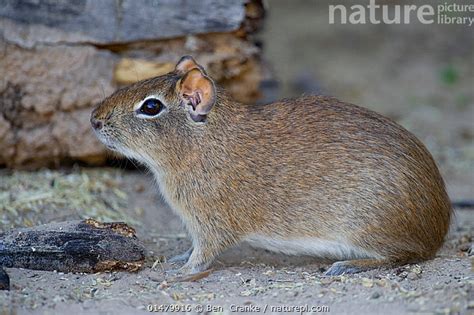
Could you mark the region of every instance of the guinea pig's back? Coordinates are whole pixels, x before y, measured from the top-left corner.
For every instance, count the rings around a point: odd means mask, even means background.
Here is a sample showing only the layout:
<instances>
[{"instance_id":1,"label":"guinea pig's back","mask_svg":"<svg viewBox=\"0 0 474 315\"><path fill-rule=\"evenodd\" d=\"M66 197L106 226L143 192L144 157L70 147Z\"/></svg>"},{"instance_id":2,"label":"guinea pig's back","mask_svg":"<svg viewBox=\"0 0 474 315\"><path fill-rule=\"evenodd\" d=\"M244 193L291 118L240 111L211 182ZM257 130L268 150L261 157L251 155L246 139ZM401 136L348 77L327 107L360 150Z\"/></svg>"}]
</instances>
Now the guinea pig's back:
<instances>
[{"instance_id":1,"label":"guinea pig's back","mask_svg":"<svg viewBox=\"0 0 474 315\"><path fill-rule=\"evenodd\" d=\"M451 208L443 180L431 155L420 141L408 131L391 120L367 109L323 96L309 96L256 107L248 107L253 118L247 119L245 134L254 134L247 141L253 147L245 149L256 159L263 160L254 172L261 172L260 177L269 178L267 185L286 198L279 203L288 209L287 217L302 221L289 223L298 226L296 233L311 234L313 229L321 229L335 237L343 231L353 243L364 248L382 250L384 256L431 257L441 245L449 226ZM317 225L305 224L314 218L315 212L321 222Z\"/></svg>"}]
</instances>

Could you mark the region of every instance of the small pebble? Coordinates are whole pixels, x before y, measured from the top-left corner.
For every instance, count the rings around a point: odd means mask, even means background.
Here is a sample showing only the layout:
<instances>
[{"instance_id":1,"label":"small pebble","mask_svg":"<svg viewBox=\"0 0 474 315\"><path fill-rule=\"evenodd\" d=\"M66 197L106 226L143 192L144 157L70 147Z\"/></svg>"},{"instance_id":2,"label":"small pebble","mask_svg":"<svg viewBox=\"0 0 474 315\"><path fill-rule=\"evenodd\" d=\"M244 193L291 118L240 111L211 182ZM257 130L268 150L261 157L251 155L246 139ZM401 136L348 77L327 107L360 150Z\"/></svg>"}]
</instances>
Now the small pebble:
<instances>
[{"instance_id":1,"label":"small pebble","mask_svg":"<svg viewBox=\"0 0 474 315\"><path fill-rule=\"evenodd\" d=\"M334 280L331 278L322 278L320 281L321 285L330 285Z\"/></svg>"},{"instance_id":2,"label":"small pebble","mask_svg":"<svg viewBox=\"0 0 474 315\"><path fill-rule=\"evenodd\" d=\"M438 283L434 285L433 288L433 289L437 290L441 290L444 289L444 285Z\"/></svg>"},{"instance_id":3,"label":"small pebble","mask_svg":"<svg viewBox=\"0 0 474 315\"><path fill-rule=\"evenodd\" d=\"M371 299L378 299L380 296L381 298L381 296L380 292L377 291L375 292L371 295Z\"/></svg>"},{"instance_id":4,"label":"small pebble","mask_svg":"<svg viewBox=\"0 0 474 315\"><path fill-rule=\"evenodd\" d=\"M162 282L163 280L163 276L161 274L155 273L150 273L148 276L148 277L151 281L158 282Z\"/></svg>"},{"instance_id":5,"label":"small pebble","mask_svg":"<svg viewBox=\"0 0 474 315\"><path fill-rule=\"evenodd\" d=\"M408 272L407 279L411 280L415 280L418 279L418 275L416 273L412 272L410 272L409 274Z\"/></svg>"},{"instance_id":6,"label":"small pebble","mask_svg":"<svg viewBox=\"0 0 474 315\"><path fill-rule=\"evenodd\" d=\"M460 245L459 244L458 249L459 251L466 252L470 249L471 245L470 243L464 243Z\"/></svg>"},{"instance_id":7,"label":"small pebble","mask_svg":"<svg viewBox=\"0 0 474 315\"><path fill-rule=\"evenodd\" d=\"M468 301L467 308L470 309L474 309L474 300L470 300L472 301Z\"/></svg>"}]
</instances>

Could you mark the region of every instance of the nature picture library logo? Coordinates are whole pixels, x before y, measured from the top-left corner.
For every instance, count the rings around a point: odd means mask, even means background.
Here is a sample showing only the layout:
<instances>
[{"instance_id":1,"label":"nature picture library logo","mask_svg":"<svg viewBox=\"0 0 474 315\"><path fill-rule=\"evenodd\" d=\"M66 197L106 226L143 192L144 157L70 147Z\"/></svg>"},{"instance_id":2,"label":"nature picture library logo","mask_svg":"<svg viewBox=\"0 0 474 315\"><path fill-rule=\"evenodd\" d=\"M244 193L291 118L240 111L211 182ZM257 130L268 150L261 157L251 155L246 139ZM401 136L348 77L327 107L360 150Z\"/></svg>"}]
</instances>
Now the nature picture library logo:
<instances>
[{"instance_id":1,"label":"nature picture library logo","mask_svg":"<svg viewBox=\"0 0 474 315\"><path fill-rule=\"evenodd\" d=\"M347 4L339 4L329 5L329 24L335 24L337 23L344 24L409 24L415 22L426 24L446 24L465 25L471 27L474 23L474 3L463 4L452 2L446 2L438 4L419 4L419 0L417 4L392 5L394 4L377 4L377 0L371 0L367 1L361 1L360 3L351 5Z\"/></svg>"}]
</instances>

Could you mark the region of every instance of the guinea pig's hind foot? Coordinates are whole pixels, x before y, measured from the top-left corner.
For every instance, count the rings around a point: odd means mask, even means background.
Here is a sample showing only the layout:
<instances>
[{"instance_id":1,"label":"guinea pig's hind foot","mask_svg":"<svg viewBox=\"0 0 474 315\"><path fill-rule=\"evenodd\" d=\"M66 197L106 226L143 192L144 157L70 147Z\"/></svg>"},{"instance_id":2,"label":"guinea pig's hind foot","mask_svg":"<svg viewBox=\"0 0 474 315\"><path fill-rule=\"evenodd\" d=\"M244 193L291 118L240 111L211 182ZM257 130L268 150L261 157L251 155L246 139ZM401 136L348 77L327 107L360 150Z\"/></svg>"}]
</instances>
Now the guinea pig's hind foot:
<instances>
[{"instance_id":1,"label":"guinea pig's hind foot","mask_svg":"<svg viewBox=\"0 0 474 315\"><path fill-rule=\"evenodd\" d=\"M323 274L326 276L336 276L346 274L352 274L357 273L390 265L390 264L387 260L371 259L359 259L357 260L352 260L340 261L333 263L329 269Z\"/></svg>"}]
</instances>

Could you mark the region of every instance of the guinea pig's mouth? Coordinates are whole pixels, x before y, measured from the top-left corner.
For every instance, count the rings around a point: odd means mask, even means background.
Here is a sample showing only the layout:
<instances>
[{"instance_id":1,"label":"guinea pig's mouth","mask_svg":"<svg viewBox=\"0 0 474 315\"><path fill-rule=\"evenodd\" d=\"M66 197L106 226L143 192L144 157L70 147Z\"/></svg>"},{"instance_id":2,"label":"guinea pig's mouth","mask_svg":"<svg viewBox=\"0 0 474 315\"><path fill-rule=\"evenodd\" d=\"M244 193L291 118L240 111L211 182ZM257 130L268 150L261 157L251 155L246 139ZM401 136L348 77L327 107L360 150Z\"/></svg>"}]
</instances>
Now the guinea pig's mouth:
<instances>
[{"instance_id":1,"label":"guinea pig's mouth","mask_svg":"<svg viewBox=\"0 0 474 315\"><path fill-rule=\"evenodd\" d=\"M102 129L101 131L95 131L95 133L97 137L107 148L108 149L118 153L124 156L129 158L133 158L137 159L137 155L131 150L126 146L124 145L119 141L114 139L110 134L105 131L105 133Z\"/></svg>"},{"instance_id":2,"label":"guinea pig's mouth","mask_svg":"<svg viewBox=\"0 0 474 315\"><path fill-rule=\"evenodd\" d=\"M119 150L116 144L112 141L108 135L103 133L102 131L98 131L94 129L95 134L96 136L100 141L102 143L109 149L115 151L119 151Z\"/></svg>"},{"instance_id":3,"label":"guinea pig's mouth","mask_svg":"<svg viewBox=\"0 0 474 315\"><path fill-rule=\"evenodd\" d=\"M101 140L102 143L109 149L117 152L122 153L118 146L109 140L103 141Z\"/></svg>"}]
</instances>

